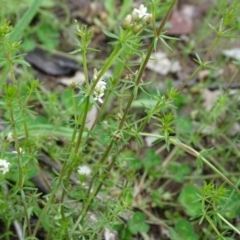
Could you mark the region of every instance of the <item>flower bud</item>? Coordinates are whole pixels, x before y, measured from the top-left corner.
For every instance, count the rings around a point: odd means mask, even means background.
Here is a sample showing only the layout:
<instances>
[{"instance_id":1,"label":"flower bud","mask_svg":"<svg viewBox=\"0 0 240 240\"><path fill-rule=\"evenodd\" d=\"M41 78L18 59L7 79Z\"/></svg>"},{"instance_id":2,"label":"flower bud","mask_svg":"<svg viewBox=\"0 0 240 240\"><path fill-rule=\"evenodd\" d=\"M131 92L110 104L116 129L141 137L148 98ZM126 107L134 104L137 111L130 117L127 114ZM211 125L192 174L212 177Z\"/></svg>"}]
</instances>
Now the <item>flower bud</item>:
<instances>
[{"instance_id":1,"label":"flower bud","mask_svg":"<svg viewBox=\"0 0 240 240\"><path fill-rule=\"evenodd\" d=\"M129 13L129 16L128 14L124 20L123 25L122 24L123 29L127 29L131 27L132 23L132 17Z\"/></svg>"},{"instance_id":2,"label":"flower bud","mask_svg":"<svg viewBox=\"0 0 240 240\"><path fill-rule=\"evenodd\" d=\"M134 25L133 30L134 33L138 33L143 27L143 25L141 24L137 24L139 25Z\"/></svg>"},{"instance_id":3,"label":"flower bud","mask_svg":"<svg viewBox=\"0 0 240 240\"><path fill-rule=\"evenodd\" d=\"M144 16L143 20L148 24L150 24L152 21L152 14L147 14L149 15Z\"/></svg>"}]
</instances>

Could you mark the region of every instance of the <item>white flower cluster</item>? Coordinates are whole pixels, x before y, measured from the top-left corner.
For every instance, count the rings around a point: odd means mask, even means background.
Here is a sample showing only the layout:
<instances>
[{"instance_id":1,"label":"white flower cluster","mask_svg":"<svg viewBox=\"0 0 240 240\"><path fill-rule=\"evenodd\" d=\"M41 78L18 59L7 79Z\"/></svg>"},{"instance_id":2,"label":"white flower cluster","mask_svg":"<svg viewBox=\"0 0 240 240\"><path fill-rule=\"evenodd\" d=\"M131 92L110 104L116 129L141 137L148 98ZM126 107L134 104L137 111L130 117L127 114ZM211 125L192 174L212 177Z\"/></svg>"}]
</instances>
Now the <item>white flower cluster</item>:
<instances>
[{"instance_id":1,"label":"white flower cluster","mask_svg":"<svg viewBox=\"0 0 240 240\"><path fill-rule=\"evenodd\" d=\"M0 159L0 173L1 171L4 175L5 174L9 171L10 167L11 164L7 161L3 159Z\"/></svg>"},{"instance_id":2,"label":"white flower cluster","mask_svg":"<svg viewBox=\"0 0 240 240\"><path fill-rule=\"evenodd\" d=\"M136 19L144 19L146 20L150 17L152 17L151 14L147 13L147 7L145 7L142 3L139 8L139 9L134 8L133 12L132 13L133 18Z\"/></svg>"},{"instance_id":3,"label":"white flower cluster","mask_svg":"<svg viewBox=\"0 0 240 240\"><path fill-rule=\"evenodd\" d=\"M134 8L132 14L127 15L125 19L124 18L123 27L124 29L131 28L132 28L134 32L137 32L143 28L143 25L147 23L147 24L151 23L152 19L152 14L148 13L147 14L147 9L142 3L139 8L140 9Z\"/></svg>"},{"instance_id":4,"label":"white flower cluster","mask_svg":"<svg viewBox=\"0 0 240 240\"><path fill-rule=\"evenodd\" d=\"M100 101L98 102L103 103L102 97L104 96L104 93L106 89L106 83L103 79L102 77L98 82L96 86L95 87L93 94L94 94L94 100L96 101ZM97 71L95 68L94 73L93 81L94 80L98 79L97 78Z\"/></svg>"}]
</instances>

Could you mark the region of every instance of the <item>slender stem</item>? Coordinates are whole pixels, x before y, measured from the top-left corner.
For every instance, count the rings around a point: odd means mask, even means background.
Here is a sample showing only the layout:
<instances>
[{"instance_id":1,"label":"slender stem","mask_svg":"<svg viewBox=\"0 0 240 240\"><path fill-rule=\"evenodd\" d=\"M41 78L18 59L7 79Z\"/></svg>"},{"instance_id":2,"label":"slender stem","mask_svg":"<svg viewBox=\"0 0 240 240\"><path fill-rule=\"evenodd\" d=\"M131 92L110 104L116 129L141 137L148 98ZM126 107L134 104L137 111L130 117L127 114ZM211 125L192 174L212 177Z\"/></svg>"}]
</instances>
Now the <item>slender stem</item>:
<instances>
[{"instance_id":1,"label":"slender stem","mask_svg":"<svg viewBox=\"0 0 240 240\"><path fill-rule=\"evenodd\" d=\"M220 38L220 36L217 36L213 42L205 55L201 64L185 81L178 87L177 91L180 92L188 83L188 82L192 80L198 73L200 71L204 68L204 65L208 59L213 50L216 46Z\"/></svg>"},{"instance_id":2,"label":"slender stem","mask_svg":"<svg viewBox=\"0 0 240 240\"><path fill-rule=\"evenodd\" d=\"M218 34L217 36L214 40L210 47L205 55L203 60L203 64L207 61L210 55L216 46L220 38L220 37Z\"/></svg>"},{"instance_id":3,"label":"slender stem","mask_svg":"<svg viewBox=\"0 0 240 240\"><path fill-rule=\"evenodd\" d=\"M18 156L17 155L18 163L19 175L18 184L21 195L22 202L24 211L26 217L25 220L27 224L28 234L30 237L32 233L30 221L28 214L27 208L27 204L25 194L23 188L24 182L24 178L22 168L22 163L21 159L23 154L20 150L20 145L19 145L17 133L15 125L16 121L14 116L13 103L13 102L8 103L10 110L10 117L13 130L14 139ZM5 46L5 44L3 44L3 48L5 53L5 56L8 62L12 80L13 81L13 85L17 87L18 83L16 79L13 67L13 60L11 54L8 54L8 52ZM22 119L24 128L25 135L25 139L29 139L29 134L27 125L25 117L25 111L22 105L21 99L19 93L17 93L18 106L22 115ZM29 152L32 153L31 146L29 148Z\"/></svg>"},{"instance_id":4,"label":"slender stem","mask_svg":"<svg viewBox=\"0 0 240 240\"><path fill-rule=\"evenodd\" d=\"M188 176L184 176L184 179L187 180L196 180L209 179L220 178L219 174L207 174L209 175L204 175ZM233 176L238 177L240 174L239 172L228 172L230 173L226 174L227 176L231 177ZM161 175L161 178L168 178L166 179L170 178L170 179L174 178L174 175L168 174L163 174L165 175Z\"/></svg>"},{"instance_id":5,"label":"slender stem","mask_svg":"<svg viewBox=\"0 0 240 240\"><path fill-rule=\"evenodd\" d=\"M141 81L143 73L150 58L155 44L155 39L156 39L160 36L165 25L174 7L177 2L177 0L173 0L168 10L157 31L157 34L152 41L152 42L148 50L143 62L140 67L137 76L136 83L136 87L138 87ZM120 123L119 129L122 129L124 123L128 114L130 107L134 98L134 91L132 91L132 93L130 97L122 119Z\"/></svg>"},{"instance_id":6,"label":"slender stem","mask_svg":"<svg viewBox=\"0 0 240 240\"><path fill-rule=\"evenodd\" d=\"M23 189L20 190L22 201L24 212L26 217L25 220L27 223L28 230L28 234L30 237L32 233L31 228L30 220L28 216L27 206L26 201L25 194L23 190Z\"/></svg>"},{"instance_id":7,"label":"slender stem","mask_svg":"<svg viewBox=\"0 0 240 240\"><path fill-rule=\"evenodd\" d=\"M88 95L91 96L92 93L99 80L100 80L103 75L109 68L120 54L122 50L122 48L121 44L118 44L114 49L113 51L104 65L104 66L98 74L96 79L93 84L90 90L89 91ZM75 156L78 153L80 145L82 138L84 128L88 111L89 101L89 96L86 100L86 106L84 111L81 125L77 141L74 152ZM69 169L67 179L69 179L71 174L71 172ZM63 199L65 190L63 193L61 199ZM91 189L90 187L88 192L88 194ZM108 145L111 146L112 146L112 144ZM85 74L87 74L86 72Z\"/></svg>"},{"instance_id":8,"label":"slender stem","mask_svg":"<svg viewBox=\"0 0 240 240\"><path fill-rule=\"evenodd\" d=\"M50 207L52 203L54 197L57 191L60 184L60 183L59 181L53 189L52 187L51 193L47 202L46 203L46 204L42 210L42 211L39 217L32 234L32 237L35 237L39 228L41 223L42 223L43 219L43 218L47 212L47 211Z\"/></svg>"},{"instance_id":9,"label":"slender stem","mask_svg":"<svg viewBox=\"0 0 240 240\"><path fill-rule=\"evenodd\" d=\"M31 235L31 226L28 215L27 211L27 207L25 199L25 195L23 190L23 186L24 180L23 181L22 163L21 158L22 152L21 154L20 149L17 134L15 126L15 120L12 107L12 103L9 103L10 111L10 117L13 130L14 142L15 140L17 154L18 166L18 172L19 176L18 183L19 189L21 193L22 202L24 210L24 212L26 216L26 220L27 224L28 234Z\"/></svg>"},{"instance_id":10,"label":"slender stem","mask_svg":"<svg viewBox=\"0 0 240 240\"><path fill-rule=\"evenodd\" d=\"M87 198L88 200L86 204L85 203L83 208L82 213L76 222L70 234L70 238L72 236L77 227L78 227L79 223L83 221L91 205L94 198L98 193L102 187L103 181L101 181L97 186L94 191L91 195L91 188L89 188L88 193L90 196ZM112 64L116 57L118 57L121 52L122 49L120 43L113 51L106 63L98 75L97 78L93 84L89 94L90 96L97 83L106 71ZM156 38L154 38L147 52L147 54L144 60L139 69L136 80L136 87L138 88L139 85L141 81L143 73L149 60L154 47L155 39ZM133 100L135 96L133 91L130 97L122 119L121 120L118 127L118 131L121 131L122 129L130 108ZM157 32L157 38L161 33L166 22L169 17L172 10L177 1L178 0L174 0L169 8L167 13L164 18ZM108 146L106 150L99 163L100 164L104 162L107 158L108 155L112 148L114 141L112 140L110 144ZM116 155L108 167L108 171L110 171L114 164L116 159ZM92 184L89 185L92 186ZM94 176L93 179L95 178Z\"/></svg>"},{"instance_id":11,"label":"slender stem","mask_svg":"<svg viewBox=\"0 0 240 240\"><path fill-rule=\"evenodd\" d=\"M112 83L112 85L110 89L108 90L108 94L107 94L105 99L94 121L94 122L91 127L90 131L92 131L96 125L101 116L102 115L105 108L108 102L108 100L113 93L113 91L117 84L119 79L122 74L124 70L124 64L123 64L117 75ZM126 63L128 60L127 58Z\"/></svg>"},{"instance_id":12,"label":"slender stem","mask_svg":"<svg viewBox=\"0 0 240 240\"><path fill-rule=\"evenodd\" d=\"M82 51L82 57L83 67L86 84L88 90L89 89L89 85L88 72L87 64L86 51Z\"/></svg>"},{"instance_id":13,"label":"slender stem","mask_svg":"<svg viewBox=\"0 0 240 240\"><path fill-rule=\"evenodd\" d=\"M224 133L220 135L224 138L223 139L227 142L227 146L228 144L237 156L239 159L240 157L240 151L239 150L233 142L232 142Z\"/></svg>"},{"instance_id":14,"label":"slender stem","mask_svg":"<svg viewBox=\"0 0 240 240\"><path fill-rule=\"evenodd\" d=\"M221 233L219 232L217 228L212 221L212 220L209 216L205 214L205 217L211 226L219 237L220 239L224 240L224 238L223 238Z\"/></svg>"},{"instance_id":15,"label":"slender stem","mask_svg":"<svg viewBox=\"0 0 240 240\"><path fill-rule=\"evenodd\" d=\"M159 27L157 31L157 36L155 37L159 37L163 30L164 26L165 26L168 19L169 19L170 15L171 14L173 9L175 6L177 2L177 0L173 0L169 8L168 9L168 10L162 21L160 26Z\"/></svg>"},{"instance_id":16,"label":"slender stem","mask_svg":"<svg viewBox=\"0 0 240 240\"><path fill-rule=\"evenodd\" d=\"M228 221L227 222L227 218L226 220L220 213L217 213L217 216L222 220L232 229L237 233L239 234L237 235L240 235L240 231Z\"/></svg>"},{"instance_id":17,"label":"slender stem","mask_svg":"<svg viewBox=\"0 0 240 240\"><path fill-rule=\"evenodd\" d=\"M114 49L109 57L106 61L102 69L101 70L98 74L96 79L93 83L91 88L88 94L90 96L91 96L97 84L106 71L111 67L113 63L116 59L121 53L123 49L122 46L122 44L118 44Z\"/></svg>"},{"instance_id":18,"label":"slender stem","mask_svg":"<svg viewBox=\"0 0 240 240\"><path fill-rule=\"evenodd\" d=\"M71 238L73 234L77 227L78 227L79 223L83 221L92 203L94 198L97 194L101 188L103 184L103 179L98 185L95 190L91 196L90 187L88 191L89 197L87 197L87 203L85 204L84 205L80 215L72 229L70 234L70 238ZM111 150L112 148L113 142L112 140L105 152L103 156L100 161L101 162L103 162L106 158ZM109 165L113 166L112 165L115 161L112 160L112 163Z\"/></svg>"},{"instance_id":19,"label":"slender stem","mask_svg":"<svg viewBox=\"0 0 240 240\"><path fill-rule=\"evenodd\" d=\"M68 168L66 179L63 182L64 186L61 197L61 201L63 204L64 199L67 189L69 182L69 180L71 176L74 164L75 164L75 158L76 154L78 154L80 146L82 139L82 137L84 129L87 116L89 103L89 97L87 97L86 100L85 104L85 108L83 114L80 130L78 136L77 141L74 152L73 158L71 164L72 166ZM62 203L61 208L61 214L64 221L66 218L64 212L64 207Z\"/></svg>"},{"instance_id":20,"label":"slender stem","mask_svg":"<svg viewBox=\"0 0 240 240\"><path fill-rule=\"evenodd\" d=\"M76 102L74 97L75 93L73 88L72 90L72 96L71 96L73 108L74 108L74 127L71 138L67 151L67 159L71 159L72 148L73 148L76 136L77 136L77 132L80 125L80 121L82 116L82 114L79 114L79 118L77 114L77 109ZM68 163L68 161L65 161L62 168L60 175L62 177L64 175L65 169Z\"/></svg>"},{"instance_id":21,"label":"slender stem","mask_svg":"<svg viewBox=\"0 0 240 240\"><path fill-rule=\"evenodd\" d=\"M181 91L188 83L189 82L203 69L203 65L200 65L187 79L183 82L181 84L177 89L178 92L182 92Z\"/></svg>"},{"instance_id":22,"label":"slender stem","mask_svg":"<svg viewBox=\"0 0 240 240\"><path fill-rule=\"evenodd\" d=\"M108 146L104 154L100 160L99 165L101 165L104 161L108 155L112 148L114 141L113 143L113 139L110 144ZM88 199L90 196L91 190L93 183L94 182L97 175L97 172L92 178L90 183L89 186L88 191L86 196L87 196Z\"/></svg>"},{"instance_id":23,"label":"slender stem","mask_svg":"<svg viewBox=\"0 0 240 240\"><path fill-rule=\"evenodd\" d=\"M170 142L176 146L177 146L194 157L199 158L215 172L232 187L235 189L238 194L240 194L240 190L235 186L235 184L230 181L227 177L205 158L197 151L191 147L183 143L179 140L172 137L169 137L169 142ZM160 139L164 139L164 137L163 135L144 133L139 133L139 135L144 136L150 136L155 137Z\"/></svg>"},{"instance_id":24,"label":"slender stem","mask_svg":"<svg viewBox=\"0 0 240 240\"><path fill-rule=\"evenodd\" d=\"M152 212L147 210L147 208L143 208L139 206L137 206L137 208L146 214L150 219L151 220L153 221L153 224L155 224L163 226L167 229L169 229L170 228L168 224L167 224L162 220L158 218L153 214L152 213Z\"/></svg>"},{"instance_id":25,"label":"slender stem","mask_svg":"<svg viewBox=\"0 0 240 240\"><path fill-rule=\"evenodd\" d=\"M89 106L89 102L90 100L88 96L86 99L85 106L82 119L81 120L81 124L78 136L77 141L74 152L76 154L78 153L80 146L80 145L82 138L85 126L87 115Z\"/></svg>"}]
</instances>

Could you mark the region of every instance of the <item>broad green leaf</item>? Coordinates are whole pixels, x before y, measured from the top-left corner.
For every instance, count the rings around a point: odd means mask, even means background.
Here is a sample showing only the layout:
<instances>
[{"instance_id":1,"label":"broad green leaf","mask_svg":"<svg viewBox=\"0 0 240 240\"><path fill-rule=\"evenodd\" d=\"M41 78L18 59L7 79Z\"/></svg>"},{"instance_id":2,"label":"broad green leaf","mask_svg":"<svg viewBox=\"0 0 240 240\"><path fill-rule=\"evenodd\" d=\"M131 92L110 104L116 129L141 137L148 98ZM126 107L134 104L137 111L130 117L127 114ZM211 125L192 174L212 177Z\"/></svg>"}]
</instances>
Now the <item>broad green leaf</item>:
<instances>
[{"instance_id":1,"label":"broad green leaf","mask_svg":"<svg viewBox=\"0 0 240 240\"><path fill-rule=\"evenodd\" d=\"M201 205L199 201L197 201L197 190L194 186L190 185L187 185L183 187L179 197L179 201L184 207L186 211L191 217L195 217L196 216L200 213L201 209Z\"/></svg>"},{"instance_id":2,"label":"broad green leaf","mask_svg":"<svg viewBox=\"0 0 240 240\"><path fill-rule=\"evenodd\" d=\"M131 233L136 234L140 232L148 232L149 228L149 226L150 225L146 224L146 218L144 214L140 212L136 212L133 216L128 222L128 227Z\"/></svg>"}]
</instances>

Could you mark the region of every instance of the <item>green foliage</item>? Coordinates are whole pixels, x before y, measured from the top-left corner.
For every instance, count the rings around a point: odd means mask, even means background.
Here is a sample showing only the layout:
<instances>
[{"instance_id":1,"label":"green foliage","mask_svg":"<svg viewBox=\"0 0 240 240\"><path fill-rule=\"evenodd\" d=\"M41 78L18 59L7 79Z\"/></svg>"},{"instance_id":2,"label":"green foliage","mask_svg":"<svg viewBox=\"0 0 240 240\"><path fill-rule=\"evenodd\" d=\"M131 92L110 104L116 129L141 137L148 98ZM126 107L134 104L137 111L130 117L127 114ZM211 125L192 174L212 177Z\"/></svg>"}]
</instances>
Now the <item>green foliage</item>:
<instances>
[{"instance_id":1,"label":"green foliage","mask_svg":"<svg viewBox=\"0 0 240 240\"><path fill-rule=\"evenodd\" d=\"M128 14L133 2L132 0L123 0L121 5L120 10L119 12L116 12L117 7L115 1L107 0L103 2L109 16L107 20L108 26L107 26L110 30L114 29L114 27L118 25L119 22L122 22L123 18Z\"/></svg>"},{"instance_id":2,"label":"green foliage","mask_svg":"<svg viewBox=\"0 0 240 240\"><path fill-rule=\"evenodd\" d=\"M193 129L193 125L191 119L187 116L182 116L178 118L176 122L176 129L179 134L184 136L188 136L192 134Z\"/></svg>"},{"instance_id":3,"label":"green foliage","mask_svg":"<svg viewBox=\"0 0 240 240\"><path fill-rule=\"evenodd\" d=\"M184 219L180 219L175 225L175 227L173 230L172 228L170 229L171 239L174 240L197 240L199 239L197 235L194 231L194 229L191 223L188 221Z\"/></svg>"},{"instance_id":4,"label":"green foliage","mask_svg":"<svg viewBox=\"0 0 240 240\"><path fill-rule=\"evenodd\" d=\"M184 177L188 175L189 173L190 175L191 170L187 164L180 164L182 165L174 163L170 166L170 168L169 169L171 174L173 175L173 179L177 182L182 183L184 181Z\"/></svg>"},{"instance_id":5,"label":"green foliage","mask_svg":"<svg viewBox=\"0 0 240 240\"><path fill-rule=\"evenodd\" d=\"M27 27L29 26L31 21L36 14L42 2L42 0L37 0L33 2L32 3L21 19L15 26L11 32L7 37L8 40L14 42L19 40L22 36Z\"/></svg>"},{"instance_id":6,"label":"green foliage","mask_svg":"<svg viewBox=\"0 0 240 240\"><path fill-rule=\"evenodd\" d=\"M46 48L50 49L53 49L57 47L59 43L59 39L60 35L59 34L58 29L54 29L49 23L41 23L43 24L39 25L37 33L37 36L41 44L42 43Z\"/></svg>"},{"instance_id":7,"label":"green foliage","mask_svg":"<svg viewBox=\"0 0 240 240\"><path fill-rule=\"evenodd\" d=\"M196 95L186 96L182 89L205 68L215 71L214 63L208 60L222 37L230 37L238 20L239 3L235 1L230 7L222 0L218 7L222 10L216 23L210 18L208 24L215 36L211 44L206 44L205 55L196 53L196 69L181 84L177 89L172 85L166 85L167 90L161 91L156 86L152 87L148 81L146 67L153 51L161 44L169 51L178 47L174 43L174 38L166 36L163 30L177 1L171 0L160 3L154 0L148 3L151 7L151 12L147 13L143 5L141 12L131 9L132 1L122 1L121 7L117 6L115 1L105 1L104 4L109 15L103 32L112 42L108 45L107 56L104 60L99 71L95 69L91 78L90 69L95 68L95 60L88 57L98 50L91 47L94 36L92 29L85 25L76 25L77 48L71 54L80 54L86 83L83 87L75 83L61 90L47 91L42 83L28 74L30 70L21 53L22 49L30 50L38 43L51 50L58 48L60 35L67 30L49 10L56 5L56 1L30 1L26 0L19 3L19 11L29 7L21 19L13 14L19 14L17 9L9 9L13 23L0 16L0 66L4 66L1 73L0 86L1 91L0 108L1 117L0 176L0 219L4 233L0 232L0 238L10 239L15 236L14 227L18 224L24 239L41 239L41 233L48 239L101 239L106 230L117 230L119 239L154 238L151 225L156 225L168 232L172 240L199 239L234 239L240 232L236 220L240 212L239 170L236 166L236 159L240 156L238 148L239 133L230 134L231 127L239 117L238 95L233 97L228 92L222 93L209 112L195 104ZM199 52L197 48L196 39L186 45L185 53ZM88 124L88 114L93 107L99 109L90 127ZM204 131L200 131L202 126L211 126L214 132L208 135ZM110 77L105 77L109 70L113 70ZM86 169L86 173L79 173L79 168ZM38 11L36 23L31 22ZM187 114L192 110L195 114Z\"/></svg>"},{"instance_id":8,"label":"green foliage","mask_svg":"<svg viewBox=\"0 0 240 240\"><path fill-rule=\"evenodd\" d=\"M148 171L149 175L153 176L155 169L155 167L160 165L161 164L161 160L157 154L156 156L156 153L152 150L150 149L146 151L146 155L144 159L143 160L143 167Z\"/></svg>"},{"instance_id":9,"label":"green foliage","mask_svg":"<svg viewBox=\"0 0 240 240\"><path fill-rule=\"evenodd\" d=\"M133 216L129 221L128 219L128 227L129 231L133 234L135 234L143 232L148 232L149 228L149 226L146 222L146 218L144 214L140 212L135 212Z\"/></svg>"},{"instance_id":10,"label":"green foliage","mask_svg":"<svg viewBox=\"0 0 240 240\"><path fill-rule=\"evenodd\" d=\"M195 187L191 185L187 185L183 187L179 196L179 201L185 209L189 216L194 217L195 217L200 214L201 206L201 204L196 200L198 200L197 195L197 191L196 187Z\"/></svg>"}]
</instances>

